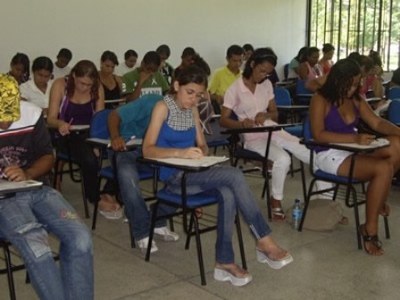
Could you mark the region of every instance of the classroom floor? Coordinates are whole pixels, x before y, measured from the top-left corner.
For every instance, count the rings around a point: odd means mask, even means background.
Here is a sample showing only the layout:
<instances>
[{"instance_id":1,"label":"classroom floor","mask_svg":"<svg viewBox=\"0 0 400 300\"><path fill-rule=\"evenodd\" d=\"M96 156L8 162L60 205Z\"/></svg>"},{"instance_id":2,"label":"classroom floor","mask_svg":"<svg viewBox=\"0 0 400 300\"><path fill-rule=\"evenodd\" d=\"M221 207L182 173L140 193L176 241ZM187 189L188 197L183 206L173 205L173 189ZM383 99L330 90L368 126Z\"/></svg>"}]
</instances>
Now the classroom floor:
<instances>
[{"instance_id":1,"label":"classroom floor","mask_svg":"<svg viewBox=\"0 0 400 300\"><path fill-rule=\"evenodd\" d=\"M357 248L352 210L344 209L350 221L350 225L340 225L333 232L320 232L304 231L300 233L292 229L288 223L272 222L273 235L280 244L290 250L295 262L280 270L275 270L257 262L255 254L255 244L248 228L242 223L248 267L253 277L253 281L245 287L234 287L228 283L216 282L213 278L215 231L202 235L202 241L207 281L207 286L201 286L194 239L190 250L184 250L184 240L179 218L175 225L176 231L181 234L181 239L175 243L167 243L157 239L158 252L152 254L150 262L146 262L139 250L130 248L128 225L121 220L109 221L99 215L97 229L93 232L95 269L95 298L100 300L117 299L222 299L390 299L398 299L399 292L400 270L399 242L400 238L400 188L393 186L390 198L392 210L390 220L392 239L384 240L382 221L380 228L385 254L381 257L372 257ZM63 186L64 195L77 209L79 213L84 213L80 194L80 186L65 179ZM25 271L17 271L15 275L17 299L37 299L31 285L25 283ZM300 175L296 174L294 178L287 177L285 208L289 208L296 197L301 197ZM260 177L253 175L245 175L256 196L263 213L267 214L265 203L260 198L262 183ZM8 299L6 275L0 275L0 299ZM239 263L237 244L235 239L234 246ZM91 220L84 220L88 225ZM206 212L214 213L213 209Z\"/></svg>"}]
</instances>

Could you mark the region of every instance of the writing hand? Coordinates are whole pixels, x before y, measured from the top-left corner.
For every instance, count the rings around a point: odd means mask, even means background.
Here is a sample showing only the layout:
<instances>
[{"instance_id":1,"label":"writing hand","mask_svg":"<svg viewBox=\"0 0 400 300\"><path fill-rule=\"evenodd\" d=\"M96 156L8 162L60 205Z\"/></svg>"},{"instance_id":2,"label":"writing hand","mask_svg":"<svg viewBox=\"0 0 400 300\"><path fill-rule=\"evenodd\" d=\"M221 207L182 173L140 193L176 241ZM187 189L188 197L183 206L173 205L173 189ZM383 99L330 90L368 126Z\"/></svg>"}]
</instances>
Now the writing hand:
<instances>
[{"instance_id":1,"label":"writing hand","mask_svg":"<svg viewBox=\"0 0 400 300\"><path fill-rule=\"evenodd\" d=\"M197 147L191 147L189 148L183 149L182 157L184 158L197 159L202 158L204 155L201 149Z\"/></svg>"},{"instance_id":2,"label":"writing hand","mask_svg":"<svg viewBox=\"0 0 400 300\"><path fill-rule=\"evenodd\" d=\"M370 145L376 138L376 136L375 135L367 134L357 134L356 139L356 143L360 144L361 145Z\"/></svg>"},{"instance_id":3,"label":"writing hand","mask_svg":"<svg viewBox=\"0 0 400 300\"><path fill-rule=\"evenodd\" d=\"M118 137L112 139L111 142L111 146L113 151L126 151L126 145L124 139L122 137L118 136Z\"/></svg>"},{"instance_id":4,"label":"writing hand","mask_svg":"<svg viewBox=\"0 0 400 300\"><path fill-rule=\"evenodd\" d=\"M24 170L17 166L9 166L4 169L4 173L9 181L23 181L28 179L27 175Z\"/></svg>"}]
</instances>

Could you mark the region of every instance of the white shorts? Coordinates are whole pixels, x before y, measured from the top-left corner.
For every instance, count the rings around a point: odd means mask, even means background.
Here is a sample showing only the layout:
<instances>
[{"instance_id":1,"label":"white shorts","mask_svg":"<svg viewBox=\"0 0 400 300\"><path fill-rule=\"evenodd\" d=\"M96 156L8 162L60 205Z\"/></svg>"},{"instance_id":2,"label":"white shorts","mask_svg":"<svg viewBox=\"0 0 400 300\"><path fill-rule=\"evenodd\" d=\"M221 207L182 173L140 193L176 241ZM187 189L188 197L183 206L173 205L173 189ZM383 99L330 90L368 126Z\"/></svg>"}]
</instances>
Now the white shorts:
<instances>
[{"instance_id":1,"label":"white shorts","mask_svg":"<svg viewBox=\"0 0 400 300\"><path fill-rule=\"evenodd\" d=\"M352 152L342 150L332 149L328 149L330 150L323 151L316 153L315 160L315 165L316 169L319 169L325 172L332 174L337 175L337 171L339 167L343 162L346 158L353 154L352 153Z\"/></svg>"}]
</instances>

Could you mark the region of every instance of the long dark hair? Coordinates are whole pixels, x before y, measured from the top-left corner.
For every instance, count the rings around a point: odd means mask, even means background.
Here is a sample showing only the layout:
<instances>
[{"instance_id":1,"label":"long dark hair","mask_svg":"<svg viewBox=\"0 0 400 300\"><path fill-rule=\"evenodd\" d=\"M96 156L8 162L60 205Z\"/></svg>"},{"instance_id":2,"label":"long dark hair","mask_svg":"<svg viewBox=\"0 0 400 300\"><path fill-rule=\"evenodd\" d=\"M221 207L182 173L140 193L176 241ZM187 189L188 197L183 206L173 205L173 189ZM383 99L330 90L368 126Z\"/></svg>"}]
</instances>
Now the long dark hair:
<instances>
[{"instance_id":1,"label":"long dark hair","mask_svg":"<svg viewBox=\"0 0 400 300\"><path fill-rule=\"evenodd\" d=\"M337 63L333 65L325 83L319 90L319 93L331 103L337 106L341 105L340 104L340 100L349 96L347 94L350 89L353 83L353 78L356 76L361 74L360 65L356 61L352 59L347 58L338 61ZM362 99L359 94L359 87L350 98Z\"/></svg>"},{"instance_id":2,"label":"long dark hair","mask_svg":"<svg viewBox=\"0 0 400 300\"><path fill-rule=\"evenodd\" d=\"M276 66L277 62L277 57L273 50L271 48L265 47L267 48L262 48L256 49L246 62L244 70L242 76L247 79L251 77L253 70L254 67L265 62L269 62L270 63L274 66ZM253 62L253 66L251 65Z\"/></svg>"},{"instance_id":3,"label":"long dark hair","mask_svg":"<svg viewBox=\"0 0 400 300\"><path fill-rule=\"evenodd\" d=\"M88 76L93 82L93 86L92 84L90 95L91 93L91 99L98 100L99 96L98 89L99 91L99 84L100 80L99 78L99 74L96 67L94 63L88 60L81 60L73 67L68 77L66 87L66 96L70 98L73 96L75 89L75 84L73 76L78 77L83 77Z\"/></svg>"}]
</instances>

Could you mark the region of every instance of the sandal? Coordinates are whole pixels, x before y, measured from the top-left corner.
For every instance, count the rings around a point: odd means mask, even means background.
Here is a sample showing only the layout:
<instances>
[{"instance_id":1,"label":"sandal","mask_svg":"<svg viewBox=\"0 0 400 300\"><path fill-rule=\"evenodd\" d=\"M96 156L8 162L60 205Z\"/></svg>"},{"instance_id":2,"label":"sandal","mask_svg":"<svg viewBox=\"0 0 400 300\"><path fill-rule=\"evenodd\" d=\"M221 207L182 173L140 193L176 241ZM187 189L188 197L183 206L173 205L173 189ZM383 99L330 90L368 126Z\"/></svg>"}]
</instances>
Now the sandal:
<instances>
[{"instance_id":1,"label":"sandal","mask_svg":"<svg viewBox=\"0 0 400 300\"><path fill-rule=\"evenodd\" d=\"M277 221L281 221L285 220L286 216L282 208L280 207L271 207L272 217L272 219Z\"/></svg>"},{"instance_id":2,"label":"sandal","mask_svg":"<svg viewBox=\"0 0 400 300\"><path fill-rule=\"evenodd\" d=\"M365 224L359 226L358 230L363 240L363 244L365 252L370 255L372 255L379 256L383 254L382 244L377 235L370 236L367 231L365 225ZM377 250L374 252L370 249L372 245ZM366 246L370 245L369 246L369 247Z\"/></svg>"},{"instance_id":3,"label":"sandal","mask_svg":"<svg viewBox=\"0 0 400 300\"><path fill-rule=\"evenodd\" d=\"M386 201L383 205L384 206L380 209L379 214L384 217L388 217L390 215L391 209L389 205L388 203L387 205Z\"/></svg>"}]
</instances>

